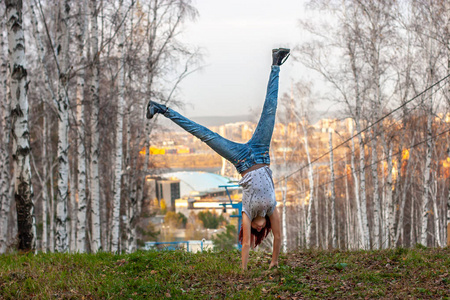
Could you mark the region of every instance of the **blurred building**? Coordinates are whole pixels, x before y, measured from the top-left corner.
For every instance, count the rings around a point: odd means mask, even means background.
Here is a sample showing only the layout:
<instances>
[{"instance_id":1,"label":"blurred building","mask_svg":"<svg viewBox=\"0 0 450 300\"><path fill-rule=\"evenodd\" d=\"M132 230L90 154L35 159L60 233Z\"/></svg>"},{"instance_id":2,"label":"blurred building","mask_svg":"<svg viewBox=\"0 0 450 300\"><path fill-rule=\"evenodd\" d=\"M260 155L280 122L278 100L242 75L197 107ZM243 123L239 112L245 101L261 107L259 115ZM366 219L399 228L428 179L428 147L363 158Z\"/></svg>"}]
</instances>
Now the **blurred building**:
<instances>
[{"instance_id":1,"label":"blurred building","mask_svg":"<svg viewBox=\"0 0 450 300\"><path fill-rule=\"evenodd\" d=\"M175 211L188 215L193 210L200 211L204 209L222 209L221 203L229 202L229 198L226 189L219 186L230 186L228 190L233 201L241 200L242 190L233 179L212 173L204 172L185 172L174 172L161 175L165 177L178 180L180 183L180 197L176 200L175 207Z\"/></svg>"},{"instance_id":2,"label":"blurred building","mask_svg":"<svg viewBox=\"0 0 450 300\"><path fill-rule=\"evenodd\" d=\"M161 202L163 199L167 210L175 211L175 207L176 199L180 199L180 180L173 178L154 177L148 176L146 180L147 184L148 192L148 197L155 205L157 200L158 206L161 206Z\"/></svg>"}]
</instances>

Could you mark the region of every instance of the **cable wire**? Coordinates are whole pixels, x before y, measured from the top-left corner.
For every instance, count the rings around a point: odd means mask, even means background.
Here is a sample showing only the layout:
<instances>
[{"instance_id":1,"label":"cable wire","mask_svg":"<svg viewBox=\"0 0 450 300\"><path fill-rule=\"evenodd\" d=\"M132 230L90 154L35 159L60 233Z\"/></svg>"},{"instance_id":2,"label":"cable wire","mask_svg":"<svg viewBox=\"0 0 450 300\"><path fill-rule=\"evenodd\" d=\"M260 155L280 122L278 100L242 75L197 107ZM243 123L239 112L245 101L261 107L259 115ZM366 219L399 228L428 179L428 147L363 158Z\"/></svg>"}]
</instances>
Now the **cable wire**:
<instances>
[{"instance_id":1,"label":"cable wire","mask_svg":"<svg viewBox=\"0 0 450 300\"><path fill-rule=\"evenodd\" d=\"M283 176L283 178L275 182L275 185L282 181L292 176L297 173L326 156L332 152L350 141L357 136L365 132L388 117L396 112L408 104L424 94L431 89L442 82L450 77L450 74L448 74L415 96L402 104L376 121L347 139L318 157L314 159L310 162L301 167L297 170L287 175Z\"/></svg>"}]
</instances>

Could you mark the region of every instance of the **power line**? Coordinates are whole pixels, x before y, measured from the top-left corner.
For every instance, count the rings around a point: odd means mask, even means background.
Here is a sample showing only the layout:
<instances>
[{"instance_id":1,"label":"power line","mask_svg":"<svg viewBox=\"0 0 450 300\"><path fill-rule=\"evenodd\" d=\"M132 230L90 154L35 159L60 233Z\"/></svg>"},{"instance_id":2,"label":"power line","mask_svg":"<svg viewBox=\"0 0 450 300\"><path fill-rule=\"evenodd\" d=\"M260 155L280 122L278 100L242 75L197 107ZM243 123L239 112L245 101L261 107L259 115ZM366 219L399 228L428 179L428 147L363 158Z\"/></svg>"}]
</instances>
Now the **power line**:
<instances>
[{"instance_id":1,"label":"power line","mask_svg":"<svg viewBox=\"0 0 450 300\"><path fill-rule=\"evenodd\" d=\"M408 148L403 149L392 154L392 156L395 156L399 154L404 150L410 150L428 141L438 137L446 133L450 132L450 128L448 129L443 131L431 137L421 141L413 145ZM365 165L364 168L365 169L381 162L387 159L380 159L376 161ZM333 182L330 180L326 182L316 186L317 188L319 187L323 187ZM346 174L335 178L335 182L336 181L346 177L349 174ZM351 172L351 174L354 174L361 173L361 169L359 169ZM296 195L305 193L306 192L301 192L296 194ZM277 183L280 182L279 180Z\"/></svg>"},{"instance_id":2,"label":"power line","mask_svg":"<svg viewBox=\"0 0 450 300\"><path fill-rule=\"evenodd\" d=\"M290 177L295 174L304 169L310 165L331 153L333 151L342 146L350 141L355 137L368 130L385 119L399 110L408 104L424 94L431 89L442 82L450 77L450 73L432 85L428 87L424 90L409 100L405 102L396 108L379 119L365 128L339 144L330 150L321 155L310 162L306 164L297 170L285 176L281 179L274 183L277 184L283 180Z\"/></svg>"},{"instance_id":3,"label":"power line","mask_svg":"<svg viewBox=\"0 0 450 300\"><path fill-rule=\"evenodd\" d=\"M367 144L372 141L378 138L381 134L382 133L378 132L374 136L364 142ZM347 159L347 157L346 156L334 161L333 162L333 166L337 165ZM423 101L421 101L408 111L407 114L411 113L413 111L423 103ZM432 96L445 86L446 85L441 85L440 87L432 91L432 93L430 97ZM395 122L394 122L387 126L384 126L383 129L387 129L391 127L397 123ZM317 175L323 172L323 170L318 169L320 170L313 172L313 176ZM285 179L284 178L276 182L277 183L281 181ZM403 127L402 130L404 131L407 129ZM340 136L341 136L337 131L336 133ZM449 82L448 80L447 83Z\"/></svg>"}]
</instances>

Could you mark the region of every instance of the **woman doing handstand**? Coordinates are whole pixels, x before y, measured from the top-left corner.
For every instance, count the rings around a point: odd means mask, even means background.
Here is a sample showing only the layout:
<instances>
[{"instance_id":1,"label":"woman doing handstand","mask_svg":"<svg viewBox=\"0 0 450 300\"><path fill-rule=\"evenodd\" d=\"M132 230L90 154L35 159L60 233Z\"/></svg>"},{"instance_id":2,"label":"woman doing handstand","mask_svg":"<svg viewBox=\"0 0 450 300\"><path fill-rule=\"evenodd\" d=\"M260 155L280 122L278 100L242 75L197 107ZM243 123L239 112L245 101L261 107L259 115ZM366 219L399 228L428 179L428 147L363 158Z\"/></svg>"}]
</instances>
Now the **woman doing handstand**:
<instances>
[{"instance_id":1,"label":"woman doing handstand","mask_svg":"<svg viewBox=\"0 0 450 300\"><path fill-rule=\"evenodd\" d=\"M280 218L277 210L272 172L269 167L270 163L269 149L274 127L278 94L278 86L280 67L288 57L290 50L285 48L272 49L272 56L273 60L265 101L260 119L252 138L245 144L233 142L206 128L188 119L177 112L161 104L150 101L147 107L147 118L151 119L155 114L160 113L174 122L184 129L204 142L216 152L234 165L243 178L239 182L243 189L242 204L242 225L239 235L239 239L242 244L242 269L247 269L250 245L256 247L272 231L274 236L272 258L269 268L277 266L281 243L281 237Z\"/></svg>"}]
</instances>

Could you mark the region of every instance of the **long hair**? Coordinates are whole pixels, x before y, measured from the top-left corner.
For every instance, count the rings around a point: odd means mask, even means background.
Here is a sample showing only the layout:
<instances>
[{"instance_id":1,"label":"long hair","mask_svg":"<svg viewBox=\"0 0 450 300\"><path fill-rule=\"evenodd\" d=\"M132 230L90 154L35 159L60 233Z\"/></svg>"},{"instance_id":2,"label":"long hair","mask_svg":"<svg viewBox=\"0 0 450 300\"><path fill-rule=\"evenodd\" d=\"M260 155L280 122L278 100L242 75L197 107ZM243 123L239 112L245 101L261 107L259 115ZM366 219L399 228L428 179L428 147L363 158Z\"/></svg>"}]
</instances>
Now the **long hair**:
<instances>
[{"instance_id":1,"label":"long hair","mask_svg":"<svg viewBox=\"0 0 450 300\"><path fill-rule=\"evenodd\" d=\"M270 219L266 214L265 218L266 220L266 224L264 228L263 227L259 233L256 229L251 228L251 241L254 240L254 248L260 244L267 236L271 231L272 230L271 225ZM239 241L242 245L243 239L243 231L242 224L240 229L239 236Z\"/></svg>"}]
</instances>

